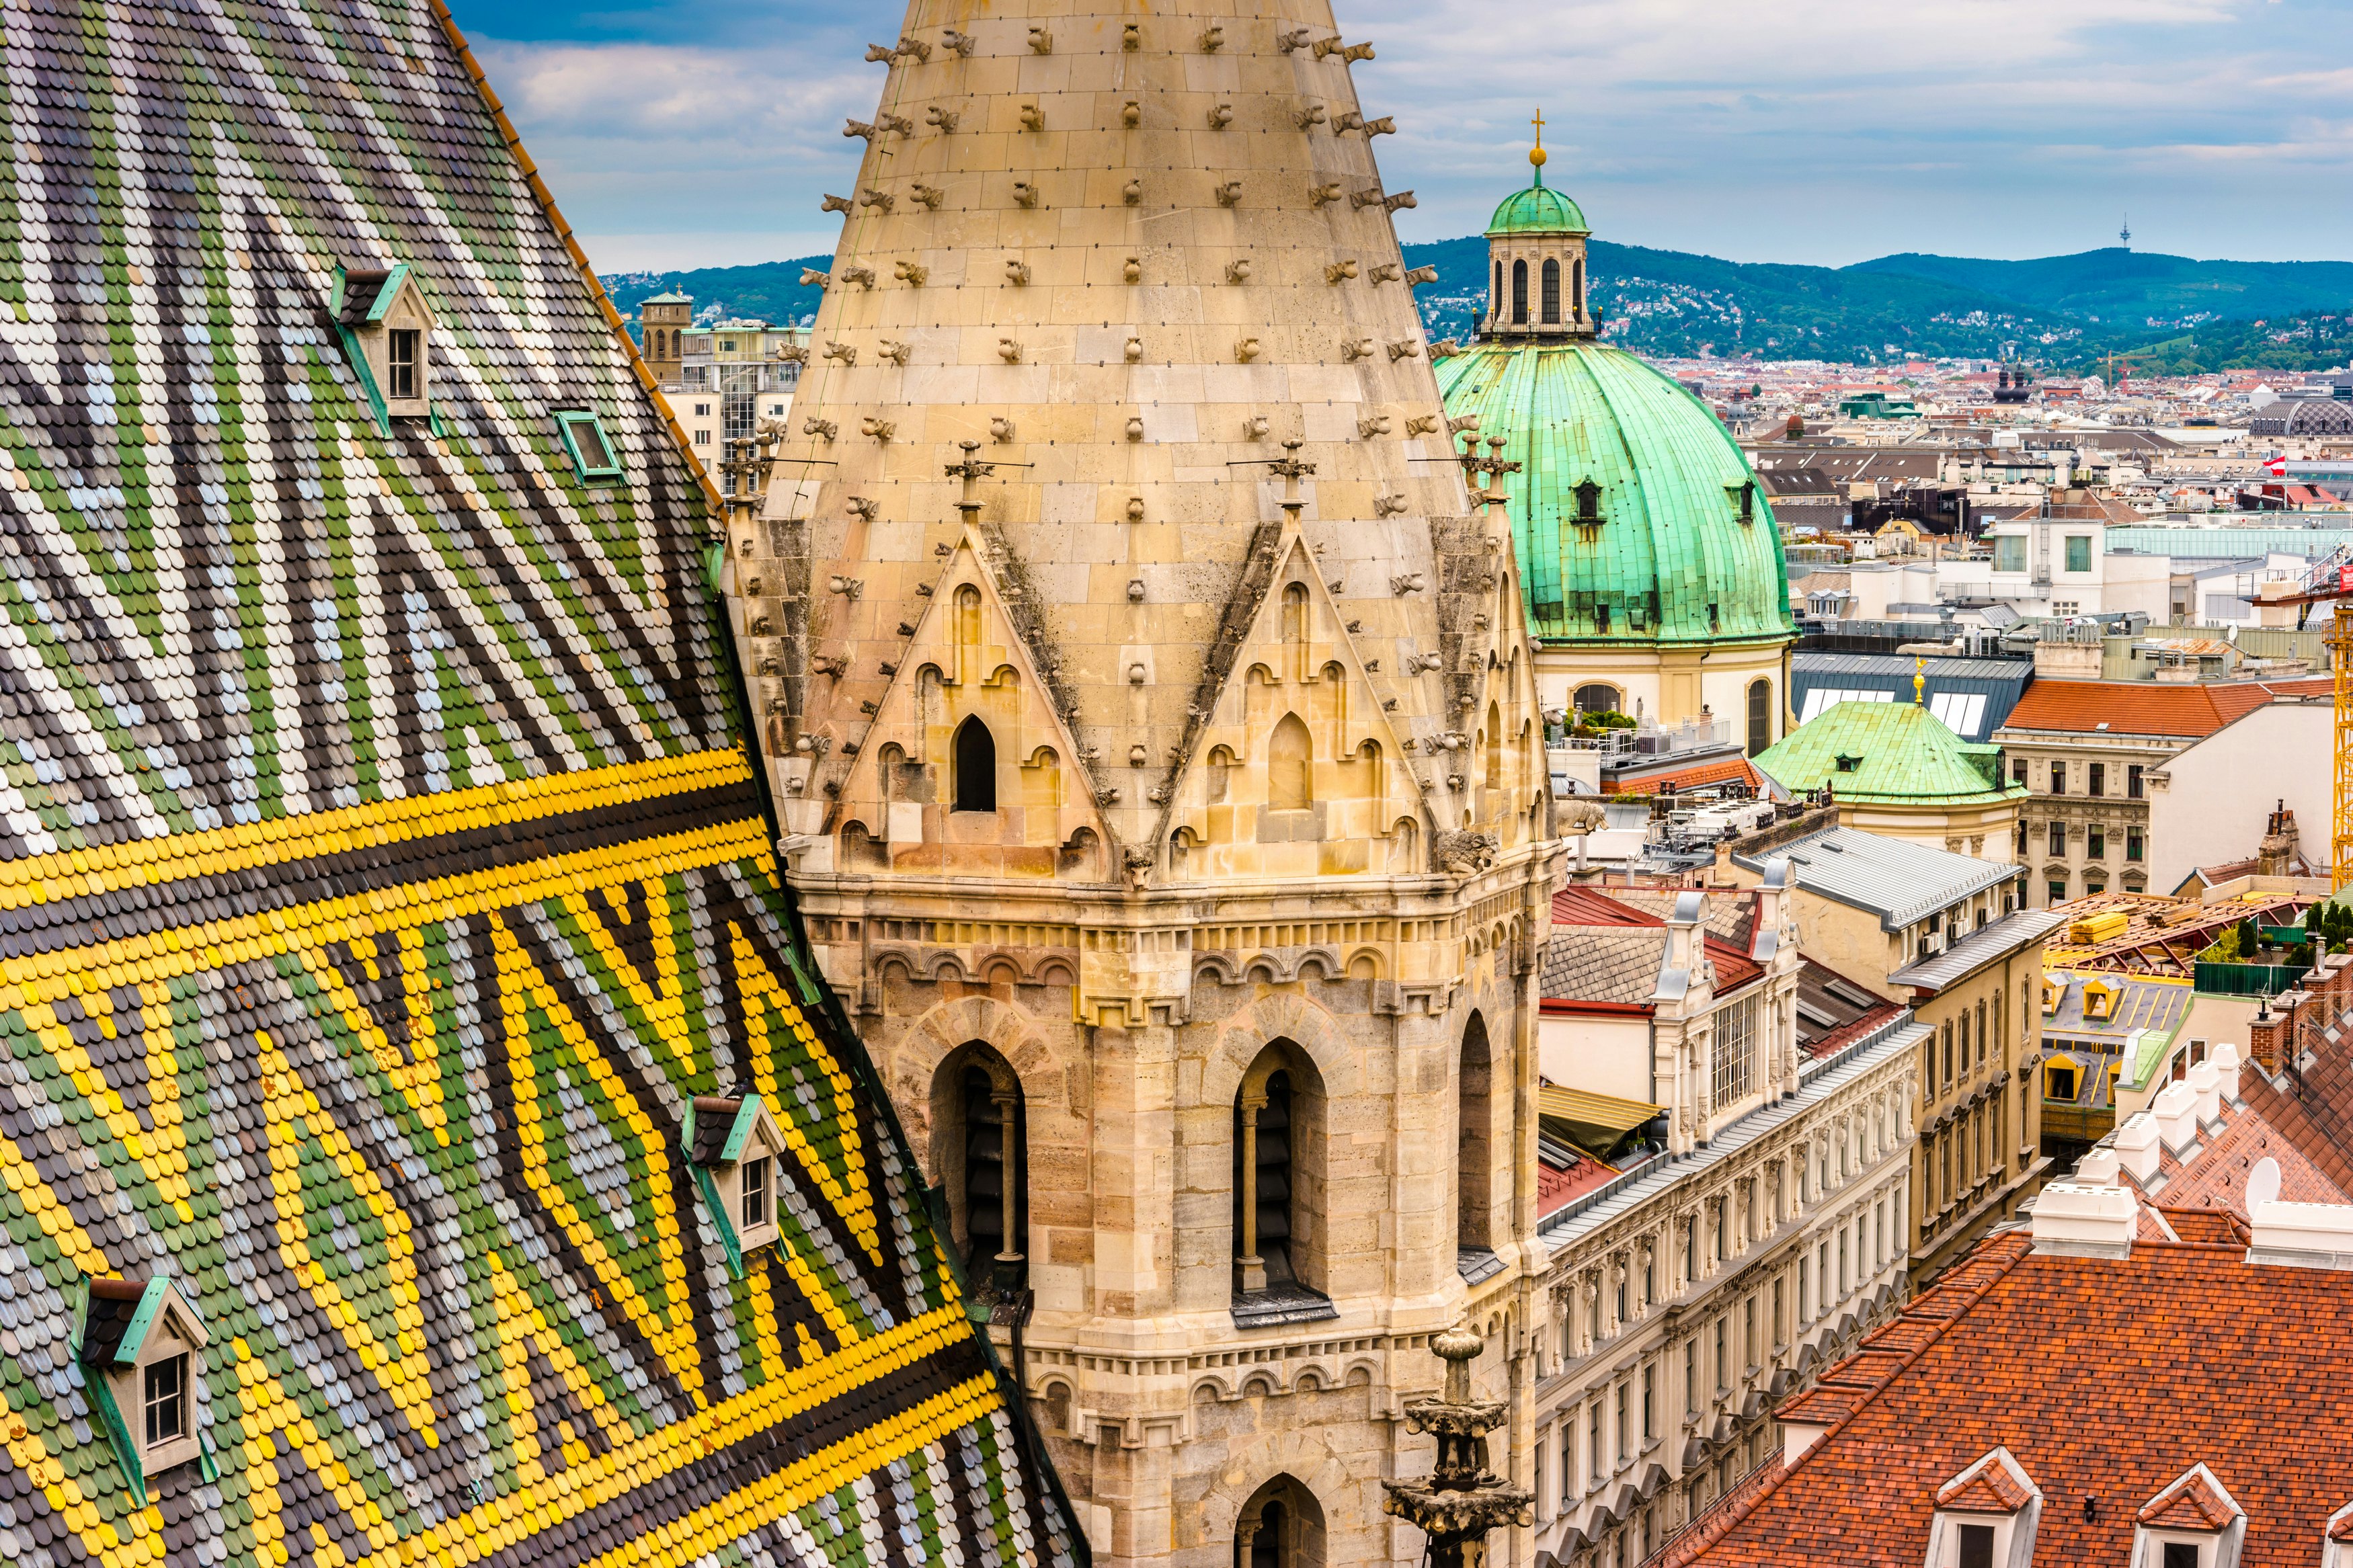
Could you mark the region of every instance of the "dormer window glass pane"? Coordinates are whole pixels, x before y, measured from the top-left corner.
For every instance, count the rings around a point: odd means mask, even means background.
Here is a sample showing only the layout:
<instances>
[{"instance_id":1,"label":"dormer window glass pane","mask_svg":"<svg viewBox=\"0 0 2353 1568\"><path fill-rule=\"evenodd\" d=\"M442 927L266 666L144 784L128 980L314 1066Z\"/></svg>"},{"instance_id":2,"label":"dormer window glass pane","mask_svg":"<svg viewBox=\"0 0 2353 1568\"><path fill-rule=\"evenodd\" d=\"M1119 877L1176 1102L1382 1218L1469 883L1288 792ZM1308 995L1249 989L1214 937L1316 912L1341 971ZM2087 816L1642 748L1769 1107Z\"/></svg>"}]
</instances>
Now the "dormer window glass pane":
<instances>
[{"instance_id":1,"label":"dormer window glass pane","mask_svg":"<svg viewBox=\"0 0 2353 1568\"><path fill-rule=\"evenodd\" d=\"M142 1394L145 1445L150 1447L187 1436L186 1390L189 1357L185 1352L151 1363L144 1369Z\"/></svg>"},{"instance_id":2,"label":"dormer window glass pane","mask_svg":"<svg viewBox=\"0 0 2353 1568\"><path fill-rule=\"evenodd\" d=\"M421 331L412 329L395 329L388 332L388 397L396 400L414 399L419 395L417 389L417 371Z\"/></svg>"},{"instance_id":3,"label":"dormer window glass pane","mask_svg":"<svg viewBox=\"0 0 2353 1568\"><path fill-rule=\"evenodd\" d=\"M1992 1526L1981 1524L1964 1524L1959 1527L1958 1568L1992 1568L1995 1531ZM2168 1556L2165 1568L2177 1568Z\"/></svg>"},{"instance_id":4,"label":"dormer window glass pane","mask_svg":"<svg viewBox=\"0 0 2353 1568\"><path fill-rule=\"evenodd\" d=\"M765 1157L744 1162L741 1172L742 1179L740 1210L743 1229L747 1232L768 1225L770 1161Z\"/></svg>"},{"instance_id":5,"label":"dormer window glass pane","mask_svg":"<svg viewBox=\"0 0 2353 1568\"><path fill-rule=\"evenodd\" d=\"M2199 1568L2200 1554L2199 1546L2192 1542L2169 1542L2162 1543L2161 1568Z\"/></svg>"}]
</instances>

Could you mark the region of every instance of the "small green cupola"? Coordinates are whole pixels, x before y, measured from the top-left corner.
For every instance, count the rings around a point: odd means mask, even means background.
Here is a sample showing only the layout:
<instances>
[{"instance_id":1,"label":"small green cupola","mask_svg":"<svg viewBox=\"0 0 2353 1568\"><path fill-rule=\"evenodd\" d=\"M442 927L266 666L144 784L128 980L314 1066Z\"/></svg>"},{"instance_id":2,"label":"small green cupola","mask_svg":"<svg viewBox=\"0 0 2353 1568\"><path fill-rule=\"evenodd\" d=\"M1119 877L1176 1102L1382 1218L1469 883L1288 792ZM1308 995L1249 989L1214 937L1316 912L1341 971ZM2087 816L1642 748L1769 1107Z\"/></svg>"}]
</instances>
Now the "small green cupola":
<instances>
[{"instance_id":1,"label":"small green cupola","mask_svg":"<svg viewBox=\"0 0 2353 1568\"><path fill-rule=\"evenodd\" d=\"M1479 330L1482 340L1591 336L1595 330L1586 300L1586 244L1590 233L1578 204L1543 182L1546 153L1541 143L1542 113L1535 118L1538 139L1528 154L1533 170L1531 185L1509 195L1497 207L1484 234L1490 242L1491 286L1489 307Z\"/></svg>"}]
</instances>

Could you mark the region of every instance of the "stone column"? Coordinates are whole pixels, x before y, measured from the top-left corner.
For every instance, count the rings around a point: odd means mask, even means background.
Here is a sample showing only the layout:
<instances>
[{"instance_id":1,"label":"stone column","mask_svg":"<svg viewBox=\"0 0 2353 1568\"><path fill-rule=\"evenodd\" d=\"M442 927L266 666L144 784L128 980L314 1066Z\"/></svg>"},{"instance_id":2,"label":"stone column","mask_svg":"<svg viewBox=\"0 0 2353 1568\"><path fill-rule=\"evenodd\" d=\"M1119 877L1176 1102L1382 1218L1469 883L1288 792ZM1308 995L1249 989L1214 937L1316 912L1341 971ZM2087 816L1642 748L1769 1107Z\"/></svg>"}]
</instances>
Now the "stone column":
<instances>
[{"instance_id":1,"label":"stone column","mask_svg":"<svg viewBox=\"0 0 2353 1568\"><path fill-rule=\"evenodd\" d=\"M1263 1290L1268 1279L1262 1258L1259 1256L1256 1209L1257 1190L1256 1174L1257 1130L1256 1118L1267 1102L1264 1093L1246 1092L1240 1098L1240 1255L1236 1260L1240 1290L1246 1292Z\"/></svg>"}]
</instances>

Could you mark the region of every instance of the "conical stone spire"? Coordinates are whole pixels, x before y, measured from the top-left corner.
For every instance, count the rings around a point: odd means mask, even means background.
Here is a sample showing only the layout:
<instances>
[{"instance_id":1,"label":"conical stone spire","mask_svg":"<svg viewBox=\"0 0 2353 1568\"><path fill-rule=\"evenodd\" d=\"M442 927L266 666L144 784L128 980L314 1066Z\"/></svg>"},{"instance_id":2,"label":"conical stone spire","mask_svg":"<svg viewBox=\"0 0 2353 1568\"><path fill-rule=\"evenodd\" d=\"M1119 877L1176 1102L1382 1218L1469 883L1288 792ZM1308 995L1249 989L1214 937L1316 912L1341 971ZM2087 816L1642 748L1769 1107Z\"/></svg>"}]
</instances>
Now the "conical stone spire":
<instances>
[{"instance_id":1,"label":"conical stone spire","mask_svg":"<svg viewBox=\"0 0 2353 1568\"><path fill-rule=\"evenodd\" d=\"M845 224L763 519L730 540L748 662L794 829L834 834L848 813L895 858L920 829L886 808L952 805L951 719L974 680L1021 690L1018 757L997 736L998 775L1050 765L1051 783L1021 774L1031 845L1104 857L1101 873L1167 878L1167 846L1229 686L1244 679L1253 597L1282 592L1283 458L1308 464L1296 531L1318 590L1294 637L1313 647L1292 676L1345 668L1363 710L1314 747L1316 763L1372 740L1394 770L1388 787L1438 837L1482 816L1449 738L1475 730L1488 700L1482 670L1504 631L1490 608L1510 561L1472 520L1390 216L1411 195L1384 190L1349 61L1324 4L1277 18L1235 5L1179 16L1017 3L990 16L917 0L895 47L874 119L848 127L868 142ZM886 745L902 777L860 778ZM954 592L985 599L975 620L942 601ZM946 644L1022 647L964 658Z\"/></svg>"}]
</instances>

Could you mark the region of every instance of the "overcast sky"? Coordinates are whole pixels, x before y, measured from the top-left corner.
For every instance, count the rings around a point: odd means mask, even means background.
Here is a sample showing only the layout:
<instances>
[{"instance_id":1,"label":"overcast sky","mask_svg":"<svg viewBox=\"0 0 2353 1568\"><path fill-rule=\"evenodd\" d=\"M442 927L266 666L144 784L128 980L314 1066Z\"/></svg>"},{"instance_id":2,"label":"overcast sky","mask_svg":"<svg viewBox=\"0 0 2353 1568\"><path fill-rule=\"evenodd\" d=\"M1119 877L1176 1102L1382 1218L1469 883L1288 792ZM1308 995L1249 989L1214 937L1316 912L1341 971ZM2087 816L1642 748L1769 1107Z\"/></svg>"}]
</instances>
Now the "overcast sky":
<instances>
[{"instance_id":1,"label":"overcast sky","mask_svg":"<svg viewBox=\"0 0 2353 1568\"><path fill-rule=\"evenodd\" d=\"M2353 8L2341 0L1340 0L1343 33L1376 43L1378 58L1354 70L1367 114L1394 114L1400 132L1378 143L1385 184L1419 195L1398 224L1408 241L1470 234L1524 174L1529 115L1546 113L1550 181L1572 192L1602 237L1730 258L1840 265L1902 250L2023 258L2108 246L2128 211L2137 249L2257 259L2353 258ZM600 271L737 264L832 250L839 226L818 211L824 189L846 190L862 144L840 135L843 118L873 110L886 68L861 62L865 44L896 37L900 6L784 0L645 0L623 9L572 11L536 0L452 0L495 86Z\"/></svg>"}]
</instances>

